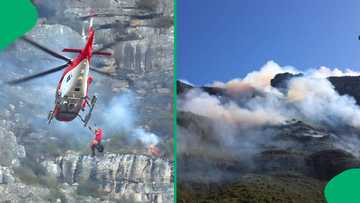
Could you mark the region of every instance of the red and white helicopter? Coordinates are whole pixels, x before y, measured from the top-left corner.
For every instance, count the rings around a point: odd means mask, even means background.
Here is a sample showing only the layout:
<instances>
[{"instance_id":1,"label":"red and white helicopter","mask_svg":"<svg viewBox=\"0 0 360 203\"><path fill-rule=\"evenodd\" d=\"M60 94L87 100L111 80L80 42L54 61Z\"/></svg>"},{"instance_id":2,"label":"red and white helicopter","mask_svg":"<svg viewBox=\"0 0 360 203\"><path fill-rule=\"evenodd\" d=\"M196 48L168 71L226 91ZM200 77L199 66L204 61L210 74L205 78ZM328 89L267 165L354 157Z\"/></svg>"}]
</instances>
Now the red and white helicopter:
<instances>
[{"instance_id":1,"label":"red and white helicopter","mask_svg":"<svg viewBox=\"0 0 360 203\"><path fill-rule=\"evenodd\" d=\"M82 49L66 48L62 51L65 52L79 53L75 58L71 59L56 52L26 37L22 37L21 39L47 53L59 59L66 61L67 63L63 65L32 75L7 82L8 84L13 85L21 83L59 71L64 70L57 87L56 91L55 106L53 110L49 112L48 121L50 123L54 117L59 121L63 121L68 122L73 120L78 116L86 126L89 121L96 102L96 95L91 98L88 95L88 91L93 79L94 78L88 74L90 70L106 76L113 76L108 73L91 66L91 59L93 55L111 56L111 53L101 51L102 49L93 52L94 30L92 25L93 23L93 19L91 19L88 31L87 41L85 47ZM85 111L87 105L90 108L84 118L80 115L80 111Z\"/></svg>"}]
</instances>

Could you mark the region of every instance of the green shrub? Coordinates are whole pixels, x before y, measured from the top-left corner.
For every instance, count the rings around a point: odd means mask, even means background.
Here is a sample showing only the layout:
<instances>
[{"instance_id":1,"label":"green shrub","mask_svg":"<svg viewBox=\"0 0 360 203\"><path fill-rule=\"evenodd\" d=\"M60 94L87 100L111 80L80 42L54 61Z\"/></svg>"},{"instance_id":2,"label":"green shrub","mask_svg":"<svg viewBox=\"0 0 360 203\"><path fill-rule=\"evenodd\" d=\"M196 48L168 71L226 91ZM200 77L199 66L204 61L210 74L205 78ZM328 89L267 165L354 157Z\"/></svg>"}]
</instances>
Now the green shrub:
<instances>
[{"instance_id":1,"label":"green shrub","mask_svg":"<svg viewBox=\"0 0 360 203\"><path fill-rule=\"evenodd\" d=\"M29 168L24 167L22 166L18 166L20 167L15 167L14 170L15 175L23 182L26 184L33 185L39 184L38 179L38 178L33 171Z\"/></svg>"}]
</instances>

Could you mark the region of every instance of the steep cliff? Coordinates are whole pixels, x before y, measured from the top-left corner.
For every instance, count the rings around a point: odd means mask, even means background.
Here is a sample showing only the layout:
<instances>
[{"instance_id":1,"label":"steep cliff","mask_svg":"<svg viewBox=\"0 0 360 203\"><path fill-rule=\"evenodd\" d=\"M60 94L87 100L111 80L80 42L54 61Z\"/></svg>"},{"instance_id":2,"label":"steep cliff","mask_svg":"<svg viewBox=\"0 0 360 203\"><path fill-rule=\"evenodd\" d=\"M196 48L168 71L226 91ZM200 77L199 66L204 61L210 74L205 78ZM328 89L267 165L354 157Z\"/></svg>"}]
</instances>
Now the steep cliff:
<instances>
[{"instance_id":1,"label":"steep cliff","mask_svg":"<svg viewBox=\"0 0 360 203\"><path fill-rule=\"evenodd\" d=\"M171 159L170 148L166 142L171 139L171 114L173 51L173 9L172 1L110 0L66 1L39 0L33 2L38 9L40 16L37 26L26 36L58 52L65 48L81 48L84 44L82 37L83 27L85 35L91 14L93 16L96 35L94 49L104 49L113 53L112 57L93 57L93 65L113 75L112 79L91 73L95 78L89 93L99 96L91 121L105 128L104 144L107 153L94 158L87 156L89 152L88 144L92 135L76 121L69 123L58 123L46 124L47 111L53 108L55 88L60 75L56 74L18 86L0 86L0 139L4 141L0 143L0 202L12 200L19 202L172 202L173 194L172 187L172 161L165 158L139 154L148 152L149 144L132 133L133 128L140 129L140 132L149 132L150 137L158 141L157 147L161 150L161 156ZM0 77L1 82L44 70L57 65L61 62L19 40L0 53L0 67L4 70ZM126 105L116 109L121 111L108 111L109 105L115 98L117 104L123 101ZM129 108L136 109L133 115L126 114ZM114 128L127 125L132 128ZM62 53L70 57L75 57L70 53ZM117 114L124 114L120 120ZM106 110L111 113L104 117ZM130 93L131 97L121 97ZM111 126L109 122L117 123Z\"/></svg>"},{"instance_id":2,"label":"steep cliff","mask_svg":"<svg viewBox=\"0 0 360 203\"><path fill-rule=\"evenodd\" d=\"M172 188L172 184L170 180L171 174L171 165L169 161L144 155L128 154L110 154L108 153L101 157L92 157L80 154L72 151L68 151L62 156L53 161L45 161L41 163L46 169L48 175L55 177L60 181L68 184L73 187L76 187L79 192L90 184L94 184L96 191L106 197L106 199L125 199L129 201L140 202L171 202L173 197Z\"/></svg>"},{"instance_id":3,"label":"steep cliff","mask_svg":"<svg viewBox=\"0 0 360 203\"><path fill-rule=\"evenodd\" d=\"M67 151L63 155L53 159L38 160L30 160L33 164L28 162L31 157L26 157L24 146L19 145L12 129L14 123L3 120L0 126L0 137L4 142L0 143L1 156L0 177L0 183L1 201L15 200L21 202L47 202L51 200L57 200L69 202L76 202L80 201L89 202L115 201L148 202L160 203L165 202L172 202L173 197L172 176L172 162L167 159L138 154L116 154L108 153L95 157L91 157L87 155L82 155L78 152L72 151Z\"/></svg>"}]
</instances>

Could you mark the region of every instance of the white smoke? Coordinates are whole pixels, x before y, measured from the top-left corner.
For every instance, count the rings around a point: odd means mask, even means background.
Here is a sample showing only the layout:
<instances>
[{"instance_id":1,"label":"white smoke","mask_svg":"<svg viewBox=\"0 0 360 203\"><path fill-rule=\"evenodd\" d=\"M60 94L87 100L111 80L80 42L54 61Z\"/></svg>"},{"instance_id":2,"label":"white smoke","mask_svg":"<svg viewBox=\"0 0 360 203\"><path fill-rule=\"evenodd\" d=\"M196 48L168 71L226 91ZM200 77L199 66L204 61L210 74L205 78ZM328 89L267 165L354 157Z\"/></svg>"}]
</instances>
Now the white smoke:
<instances>
[{"instance_id":1,"label":"white smoke","mask_svg":"<svg viewBox=\"0 0 360 203\"><path fill-rule=\"evenodd\" d=\"M114 131L128 131L132 128L134 127L135 117L136 115L133 109L135 105L136 107L135 101L133 98L133 93L129 91L129 92L113 97L109 103L110 104L106 104L104 111L100 114L101 116L101 120L100 118L101 123L106 126L105 131L108 127L109 130Z\"/></svg>"},{"instance_id":2,"label":"white smoke","mask_svg":"<svg viewBox=\"0 0 360 203\"><path fill-rule=\"evenodd\" d=\"M308 73L309 74L316 78L324 78L332 76L359 76L360 74L360 72L355 71L348 69L347 69L344 71L341 70L337 68L332 69L322 66L320 68L313 70L309 70Z\"/></svg>"},{"instance_id":3,"label":"white smoke","mask_svg":"<svg viewBox=\"0 0 360 203\"><path fill-rule=\"evenodd\" d=\"M294 78L289 82L288 88L288 92L284 94L271 86L270 81L276 74L285 72L296 73L301 72L292 67L282 67L271 60L263 66L260 70L249 73L245 78L232 80L226 83L220 82L215 82L213 86L225 88L227 93L238 99L243 95L251 93L256 96L242 98L240 102L237 100L223 102L219 97L209 95L209 94L198 89L193 90L187 93L184 99L179 101L179 109L191 112L212 118L242 125L259 126L267 124L280 124L287 120L295 119L304 120L317 124L327 124L333 126L342 125L360 128L360 109L353 98L345 95L341 96L335 90L333 86L325 77L336 76L358 75L356 71L347 70L344 72L338 69L331 69L324 67L320 67L319 69L306 71L304 77Z\"/></svg>"},{"instance_id":4,"label":"white smoke","mask_svg":"<svg viewBox=\"0 0 360 203\"><path fill-rule=\"evenodd\" d=\"M273 101L270 99L260 99L263 101L258 101L254 100L250 101L253 105L248 107L241 107L236 103L232 101L224 103L218 98L200 90L192 90L185 96L184 102L180 102L180 109L185 111L189 111L200 115L212 118L216 120L221 120L225 121L229 123L234 123L244 125L262 125L267 123L270 124L270 123L275 124L286 120L278 111L274 111L275 106L280 102L278 101Z\"/></svg>"},{"instance_id":5,"label":"white smoke","mask_svg":"<svg viewBox=\"0 0 360 203\"><path fill-rule=\"evenodd\" d=\"M132 135L134 138L140 140L147 145L157 145L159 142L159 137L153 133L147 132L142 128L137 128L133 131Z\"/></svg>"},{"instance_id":6,"label":"white smoke","mask_svg":"<svg viewBox=\"0 0 360 203\"><path fill-rule=\"evenodd\" d=\"M293 67L282 67L271 60L258 70L250 73L243 78L237 78L227 82L215 82L210 86L222 89L213 89L220 92L216 95L210 94L199 88L194 88L178 97L178 108L181 112L178 122L178 168L181 180L190 181L199 178L203 181L213 181L212 177L216 177L215 181L233 180L233 172L237 174L242 173L238 168L234 171L219 165L218 160L222 163L239 163L244 165L245 170L260 170L256 157L262 152L275 149L289 150L298 149L313 150L302 145L303 143L291 139L293 133L287 134L289 129L283 131L282 125L289 125L287 121L296 120L302 121L311 126L327 129L332 133L337 129L352 129L344 133L336 134L329 133L329 145L349 152L356 156L359 155L358 149L360 145L359 139L355 132L360 131L360 108L352 97L338 94L333 85L326 78L330 76L355 76L360 74L351 70L342 71L338 69L332 69L324 67L303 72L304 77L294 77L287 83L287 91L281 91L271 86L271 80L277 74L287 72L297 74L302 72ZM205 171L209 172L208 176L201 176ZM285 134L290 137L281 138ZM191 112L182 114L182 111Z\"/></svg>"},{"instance_id":7,"label":"white smoke","mask_svg":"<svg viewBox=\"0 0 360 203\"><path fill-rule=\"evenodd\" d=\"M275 77L275 75L280 73L287 72L295 74L300 72L293 67L289 66L282 67L273 61L268 61L260 70L251 72L246 75L243 79L239 78L236 78L225 83L224 82L216 81L210 86L226 88L225 89L231 92L235 91L235 93L240 93L243 91L253 90L256 89L260 89L263 91L270 91L271 87L270 83L271 79Z\"/></svg>"},{"instance_id":8,"label":"white smoke","mask_svg":"<svg viewBox=\"0 0 360 203\"><path fill-rule=\"evenodd\" d=\"M116 96L112 98L109 104L105 104L105 108L100 114L100 119L96 119L98 123L100 123L99 127L103 127L106 134L115 134L121 132L128 134L130 139L138 140L147 145L154 144L154 145L158 144L160 138L153 133L149 132L142 128L137 126L137 119L139 116L136 111L136 108L138 108L138 104L136 102L134 93L130 91Z\"/></svg>"},{"instance_id":9,"label":"white smoke","mask_svg":"<svg viewBox=\"0 0 360 203\"><path fill-rule=\"evenodd\" d=\"M347 95L341 96L337 93L331 83L326 78L320 78L307 77L303 78L297 78L290 81L288 94L285 100L297 107L303 115L305 120L319 124L324 123L333 126L351 126L356 128L360 128L360 109L353 98Z\"/></svg>"}]
</instances>

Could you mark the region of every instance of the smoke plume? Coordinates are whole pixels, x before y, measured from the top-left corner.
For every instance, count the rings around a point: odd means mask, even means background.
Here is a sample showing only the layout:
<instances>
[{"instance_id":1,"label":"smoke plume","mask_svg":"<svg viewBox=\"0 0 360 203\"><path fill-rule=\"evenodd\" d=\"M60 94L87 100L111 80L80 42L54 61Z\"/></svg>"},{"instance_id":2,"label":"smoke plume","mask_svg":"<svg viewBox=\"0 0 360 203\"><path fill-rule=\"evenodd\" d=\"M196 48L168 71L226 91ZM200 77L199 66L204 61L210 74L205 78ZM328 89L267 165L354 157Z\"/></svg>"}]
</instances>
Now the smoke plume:
<instances>
[{"instance_id":1,"label":"smoke plume","mask_svg":"<svg viewBox=\"0 0 360 203\"><path fill-rule=\"evenodd\" d=\"M212 165L209 160L220 160L225 161L233 158L248 167L254 165L251 157L265 150L274 148L287 150L293 148L296 144L275 138L277 126L286 125L288 121L295 120L302 121L310 125L332 130L345 129L351 129L360 130L360 108L353 97L345 95L339 95L327 78L331 76L351 76L360 75L360 73L350 70L331 69L326 67L304 71L300 71L290 66L282 67L271 60L258 70L248 74L243 78L237 78L227 82L215 82L209 86L221 88L226 92L222 96L210 94L199 88L194 88L178 97L178 111L183 112L188 112L204 118L199 119L194 116L189 116L181 119L188 119L190 124L178 124L178 154L183 155L199 156L208 161L197 164L199 168L192 171L203 171L208 168L217 171L208 176L221 178L230 172L222 173L217 170L217 165ZM334 145L357 156L358 154L359 140L353 132L348 132L334 138ZM278 73L290 72L294 74L303 73L303 77L295 77L289 80L287 86L287 91L283 92L271 86L271 81ZM187 170L180 160L179 169L183 179L193 179L195 173Z\"/></svg>"},{"instance_id":2,"label":"smoke plume","mask_svg":"<svg viewBox=\"0 0 360 203\"><path fill-rule=\"evenodd\" d=\"M314 124L325 124L335 127L339 125L360 128L360 108L356 105L355 100L351 97L346 95L342 96L337 93L332 84L325 78L331 76L340 76L355 75L359 74L350 70L343 72L338 69L331 69L324 67L314 70L306 71L304 77L290 79L287 93L282 93L270 86L270 81L277 73L289 72L295 74L301 72L292 67L282 67L271 60L263 66L260 70L249 73L245 78L232 80L226 83L220 82L214 82L213 86L225 88L228 94L237 99L224 102L218 97L210 95L198 89L192 90L185 95L184 99L179 101L179 107L181 110L188 111L217 120L222 120L240 125L249 126L259 126L269 124L280 124L288 120L294 119L305 120ZM244 96L249 94L253 96Z\"/></svg>"}]
</instances>

